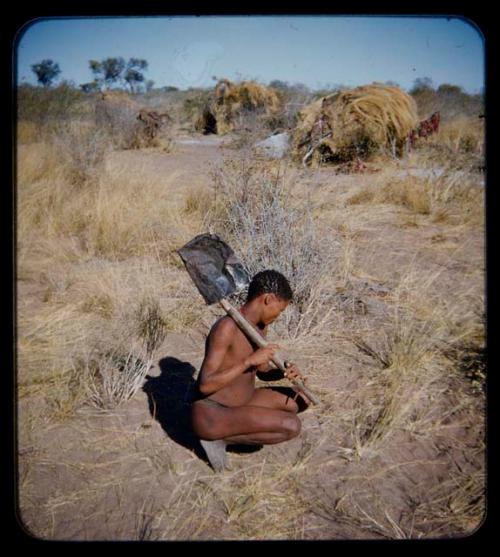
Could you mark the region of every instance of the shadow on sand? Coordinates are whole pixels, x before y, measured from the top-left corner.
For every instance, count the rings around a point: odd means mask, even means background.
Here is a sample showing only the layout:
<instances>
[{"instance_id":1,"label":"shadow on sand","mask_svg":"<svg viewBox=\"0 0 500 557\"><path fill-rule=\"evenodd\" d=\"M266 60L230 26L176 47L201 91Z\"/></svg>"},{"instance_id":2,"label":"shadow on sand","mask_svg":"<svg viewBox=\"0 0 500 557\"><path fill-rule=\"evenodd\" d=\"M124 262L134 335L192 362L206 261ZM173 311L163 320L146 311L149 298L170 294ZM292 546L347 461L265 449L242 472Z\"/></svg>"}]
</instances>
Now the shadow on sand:
<instances>
[{"instance_id":1,"label":"shadow on sand","mask_svg":"<svg viewBox=\"0 0 500 557\"><path fill-rule=\"evenodd\" d=\"M143 391L148 395L149 410L153 418L159 422L165 432L172 440L193 452L201 459L208 463L205 453L198 439L192 430L191 423L191 408L194 395L196 382L194 377L196 370L189 362L185 362L173 357L165 357L159 361L160 373L158 377L147 376Z\"/></svg>"},{"instance_id":2,"label":"shadow on sand","mask_svg":"<svg viewBox=\"0 0 500 557\"><path fill-rule=\"evenodd\" d=\"M173 357L165 357L159 361L160 373L158 377L148 376L142 390L148 395L149 410L153 418L158 421L168 436L175 442L191 451L200 459L209 464L205 452L191 426L191 409L194 397L196 393L195 367L191 364ZM244 453L256 452L262 446L232 445L227 450L231 452Z\"/></svg>"}]
</instances>

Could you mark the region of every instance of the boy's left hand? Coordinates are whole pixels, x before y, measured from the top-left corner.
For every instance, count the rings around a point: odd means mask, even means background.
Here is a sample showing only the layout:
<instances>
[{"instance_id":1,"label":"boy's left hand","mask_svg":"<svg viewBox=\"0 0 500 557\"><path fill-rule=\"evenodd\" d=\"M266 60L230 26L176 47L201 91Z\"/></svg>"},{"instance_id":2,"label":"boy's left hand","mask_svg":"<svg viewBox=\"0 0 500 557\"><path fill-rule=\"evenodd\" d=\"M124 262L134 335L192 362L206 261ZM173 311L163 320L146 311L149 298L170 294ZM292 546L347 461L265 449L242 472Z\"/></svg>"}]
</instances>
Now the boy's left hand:
<instances>
[{"instance_id":1,"label":"boy's left hand","mask_svg":"<svg viewBox=\"0 0 500 557\"><path fill-rule=\"evenodd\" d=\"M303 382L304 384L307 380L307 379L303 377L299 369L295 364L291 362L285 361L285 369L286 367L285 377L293 381L294 380L298 380Z\"/></svg>"}]
</instances>

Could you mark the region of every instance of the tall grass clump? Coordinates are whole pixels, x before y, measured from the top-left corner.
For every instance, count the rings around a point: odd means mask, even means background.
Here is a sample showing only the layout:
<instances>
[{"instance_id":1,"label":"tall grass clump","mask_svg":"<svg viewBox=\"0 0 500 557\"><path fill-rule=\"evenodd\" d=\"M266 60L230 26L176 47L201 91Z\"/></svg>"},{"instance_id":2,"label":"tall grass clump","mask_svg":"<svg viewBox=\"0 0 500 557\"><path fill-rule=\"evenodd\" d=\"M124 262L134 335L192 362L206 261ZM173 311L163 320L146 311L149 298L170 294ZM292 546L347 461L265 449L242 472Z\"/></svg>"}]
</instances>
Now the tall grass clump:
<instances>
[{"instance_id":1,"label":"tall grass clump","mask_svg":"<svg viewBox=\"0 0 500 557\"><path fill-rule=\"evenodd\" d=\"M19 269L23 273L25 261L32 267L36 260L45 265L66 259L70 252L74 255L86 241L90 224L93 219L92 213L93 199L100 180L104 175L105 158L110 148L107 137L91 126L81 126L67 123L59 126L55 131L50 133L46 142L20 146L17 153L17 218Z\"/></svg>"},{"instance_id":2,"label":"tall grass clump","mask_svg":"<svg viewBox=\"0 0 500 557\"><path fill-rule=\"evenodd\" d=\"M450 224L463 224L483 226L484 222L484 189L478 181L477 176L467 171L457 171L454 167L447 166L440 168L438 172L431 166L423 166L421 176L408 175L384 174L379 176L371 184L363 186L347 199L347 205L366 205L389 204L401 207L414 214L427 216L434 222L446 222Z\"/></svg>"},{"instance_id":3,"label":"tall grass clump","mask_svg":"<svg viewBox=\"0 0 500 557\"><path fill-rule=\"evenodd\" d=\"M433 141L443 143L451 148L456 153L467 153L484 154L485 132L484 120L477 118L470 118L460 117L443 124L438 135Z\"/></svg>"},{"instance_id":4,"label":"tall grass clump","mask_svg":"<svg viewBox=\"0 0 500 557\"><path fill-rule=\"evenodd\" d=\"M94 353L84 364L87 377L87 401L94 407L104 410L109 410L117 407L131 399L143 385L147 373L151 367L156 350L165 337L165 326L156 306L141 306L136 315L137 323L144 346L138 347L131 330L107 351Z\"/></svg>"},{"instance_id":5,"label":"tall grass clump","mask_svg":"<svg viewBox=\"0 0 500 557\"><path fill-rule=\"evenodd\" d=\"M88 185L90 183L95 184L104 171L104 161L111 148L109 137L90 123L83 124L78 122L65 122L55 127L47 136L45 142L19 146L17 154L17 177L19 189L28 188L34 184L39 189L42 181L53 183L59 181L64 181L68 191L74 186Z\"/></svg>"},{"instance_id":6,"label":"tall grass clump","mask_svg":"<svg viewBox=\"0 0 500 557\"><path fill-rule=\"evenodd\" d=\"M41 124L48 121L58 121L71 115L73 116L85 112L85 108L82 105L86 99L86 95L80 90L72 86L70 82L65 81L55 87L47 88L34 86L26 84L17 88L17 115L20 120L31 121L37 124Z\"/></svg>"},{"instance_id":7,"label":"tall grass clump","mask_svg":"<svg viewBox=\"0 0 500 557\"><path fill-rule=\"evenodd\" d=\"M445 166L457 170L473 172L483 172L485 165L485 124L484 119L474 118L467 118L462 116L455 119L443 122L438 133L425 138L419 138L416 144L416 150L415 154L420 164L440 167Z\"/></svg>"},{"instance_id":8,"label":"tall grass clump","mask_svg":"<svg viewBox=\"0 0 500 557\"><path fill-rule=\"evenodd\" d=\"M132 396L140 385L166 330L176 330L195 321L197 317L183 302L185 298L174 269L164 263L180 236L186 242L197 223L181 221L167 185L175 177L167 176L157 181L145 179L141 167L133 173L113 168L108 156L111 146L107 134L90 123L68 121L55 124L42 142L20 145L17 154L17 277L19 286L17 343L19 397L39 396L45 403L43 413L47 419L61 419L72 414L77 407L86 403L105 409L118 405ZM146 284L154 298L143 298Z\"/></svg>"},{"instance_id":9,"label":"tall grass clump","mask_svg":"<svg viewBox=\"0 0 500 557\"><path fill-rule=\"evenodd\" d=\"M444 300L437 287L441 277L440 272L429 274L408 270L393 293L394 303L388 322L371 339L354 337L353 341L358 350L370 358L375 368L367 373L366 387L356 393L357 405L352 417L355 451L360 456L378 452L394 432L401 429L424 435L429 423L435 423L439 410L437 405L443 402L442 394L449 389L449 384L466 386L468 379L457 363L464 345L480 347L484 333L479 314L461 303L467 294L462 284L457 286L458 299ZM474 405L475 394L460 386L460 405ZM469 380L478 380L478 374ZM473 359L475 354L469 353Z\"/></svg>"},{"instance_id":10,"label":"tall grass clump","mask_svg":"<svg viewBox=\"0 0 500 557\"><path fill-rule=\"evenodd\" d=\"M90 122L85 125L75 122L71 122L59 127L53 135L52 142L66 167L66 178L71 184L80 185L91 183L96 183L104 171L104 164L106 156L111 150L111 136Z\"/></svg>"},{"instance_id":11,"label":"tall grass clump","mask_svg":"<svg viewBox=\"0 0 500 557\"><path fill-rule=\"evenodd\" d=\"M91 101L85 94L70 83L65 81L55 87L48 88L31 86L26 84L18 87L16 92L17 108L17 137L18 143L29 143L42 141L59 126L72 120L84 120L89 118L91 109Z\"/></svg>"},{"instance_id":12,"label":"tall grass clump","mask_svg":"<svg viewBox=\"0 0 500 557\"><path fill-rule=\"evenodd\" d=\"M294 292L294 303L285 319L287 333L292 338L308 333L327 318L324 308L325 284L334 271L339 242L335 237L325 242L318 234L314 221L312 203L295 196L293 191L296 184L281 170L248 159L244 161L225 161L221 167L214 171L215 201L209 215L210 227L228 241L251 275L266 269L274 269L284 274L289 280Z\"/></svg>"},{"instance_id":13,"label":"tall grass clump","mask_svg":"<svg viewBox=\"0 0 500 557\"><path fill-rule=\"evenodd\" d=\"M152 296L146 296L139 303L133 314L129 317L133 326L123 329L120 339L116 339L111 348L102 352L98 351L85 362L85 370L88 376L87 388L88 392L88 402L99 409L112 409L121 405L133 397L142 386L147 373L151 367L157 350L162 343L166 335L166 323L163 317L158 301Z\"/></svg>"}]
</instances>

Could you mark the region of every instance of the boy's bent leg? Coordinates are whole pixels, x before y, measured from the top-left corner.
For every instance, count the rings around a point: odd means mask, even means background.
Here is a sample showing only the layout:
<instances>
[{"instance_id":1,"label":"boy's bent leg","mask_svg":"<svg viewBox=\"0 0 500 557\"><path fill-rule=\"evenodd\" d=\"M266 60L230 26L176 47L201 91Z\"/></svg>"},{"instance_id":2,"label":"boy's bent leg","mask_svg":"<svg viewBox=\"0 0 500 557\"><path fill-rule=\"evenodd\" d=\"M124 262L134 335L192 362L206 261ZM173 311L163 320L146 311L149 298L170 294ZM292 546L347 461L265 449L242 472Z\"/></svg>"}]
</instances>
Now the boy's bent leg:
<instances>
[{"instance_id":1,"label":"boy's bent leg","mask_svg":"<svg viewBox=\"0 0 500 557\"><path fill-rule=\"evenodd\" d=\"M193 428L195 432L201 439L210 440L222 440L234 443L267 444L272 444L286 441L295 437L300 433L301 425L300 420L291 412L269 408L248 405L239 407L218 408L202 404L195 404L193 408Z\"/></svg>"}]
</instances>

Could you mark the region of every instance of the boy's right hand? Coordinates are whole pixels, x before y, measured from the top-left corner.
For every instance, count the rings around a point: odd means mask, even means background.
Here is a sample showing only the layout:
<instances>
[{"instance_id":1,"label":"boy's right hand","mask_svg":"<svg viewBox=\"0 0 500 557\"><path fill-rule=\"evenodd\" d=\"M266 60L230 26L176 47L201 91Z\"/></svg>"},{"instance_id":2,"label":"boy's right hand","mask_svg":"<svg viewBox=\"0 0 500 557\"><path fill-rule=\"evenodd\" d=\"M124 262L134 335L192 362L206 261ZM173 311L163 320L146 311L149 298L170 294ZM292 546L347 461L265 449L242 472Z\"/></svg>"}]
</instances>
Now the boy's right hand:
<instances>
[{"instance_id":1,"label":"boy's right hand","mask_svg":"<svg viewBox=\"0 0 500 557\"><path fill-rule=\"evenodd\" d=\"M279 345L271 343L264 347L257 350L252 354L246 358L246 362L248 365L248 367L256 367L263 364L267 364L273 357L276 351L280 348Z\"/></svg>"}]
</instances>

